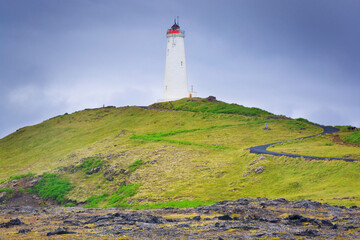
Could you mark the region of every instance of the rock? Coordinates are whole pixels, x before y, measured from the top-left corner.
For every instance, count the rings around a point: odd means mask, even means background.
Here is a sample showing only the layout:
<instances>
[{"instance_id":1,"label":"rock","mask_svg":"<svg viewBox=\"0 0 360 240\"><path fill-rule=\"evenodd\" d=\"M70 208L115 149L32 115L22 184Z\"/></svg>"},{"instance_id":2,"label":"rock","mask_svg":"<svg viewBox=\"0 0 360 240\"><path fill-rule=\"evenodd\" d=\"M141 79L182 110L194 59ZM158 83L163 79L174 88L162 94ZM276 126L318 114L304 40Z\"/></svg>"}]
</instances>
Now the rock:
<instances>
[{"instance_id":1,"label":"rock","mask_svg":"<svg viewBox=\"0 0 360 240\"><path fill-rule=\"evenodd\" d=\"M317 230L306 229L305 231L299 232L294 234L294 235L301 236L317 236L319 235Z\"/></svg>"},{"instance_id":2,"label":"rock","mask_svg":"<svg viewBox=\"0 0 360 240\"><path fill-rule=\"evenodd\" d=\"M266 157L262 155L260 157L253 160L249 165L253 165L259 161L266 159Z\"/></svg>"},{"instance_id":3,"label":"rock","mask_svg":"<svg viewBox=\"0 0 360 240\"><path fill-rule=\"evenodd\" d=\"M21 225L25 223L21 222L18 218L15 219L11 219L9 222L3 223L0 224L0 228L8 228L12 226Z\"/></svg>"},{"instance_id":4,"label":"rock","mask_svg":"<svg viewBox=\"0 0 360 240\"><path fill-rule=\"evenodd\" d=\"M137 222L136 225L138 227L141 229L151 229L152 228L154 224L141 222Z\"/></svg>"},{"instance_id":5,"label":"rock","mask_svg":"<svg viewBox=\"0 0 360 240\"><path fill-rule=\"evenodd\" d=\"M48 231L47 236L57 235L68 234L77 234L76 232L72 232L67 230L68 229L62 228L64 229L60 228L54 231L49 232Z\"/></svg>"},{"instance_id":6,"label":"rock","mask_svg":"<svg viewBox=\"0 0 360 240\"><path fill-rule=\"evenodd\" d=\"M104 215L100 216L96 216L92 217L89 221L85 222L84 224L94 223L100 221L106 221L110 220L111 216L112 217L114 216L107 215Z\"/></svg>"},{"instance_id":7,"label":"rock","mask_svg":"<svg viewBox=\"0 0 360 240\"><path fill-rule=\"evenodd\" d=\"M0 195L0 202L2 202L6 199L7 193L8 192L3 191L5 192L1 192Z\"/></svg>"},{"instance_id":8,"label":"rock","mask_svg":"<svg viewBox=\"0 0 360 240\"><path fill-rule=\"evenodd\" d=\"M261 165L263 166L260 166L254 170L256 174L259 174L263 172L265 167L266 166Z\"/></svg>"},{"instance_id":9,"label":"rock","mask_svg":"<svg viewBox=\"0 0 360 240\"><path fill-rule=\"evenodd\" d=\"M30 181L27 183L27 187L32 187L40 181L40 180L41 179L37 178L35 179L34 179Z\"/></svg>"},{"instance_id":10,"label":"rock","mask_svg":"<svg viewBox=\"0 0 360 240\"><path fill-rule=\"evenodd\" d=\"M318 208L322 206L322 204L318 202L314 202L310 200L300 200L302 201L298 201L294 203L294 208L311 208L313 209Z\"/></svg>"},{"instance_id":11,"label":"rock","mask_svg":"<svg viewBox=\"0 0 360 240\"><path fill-rule=\"evenodd\" d=\"M176 227L181 228L188 228L191 226L188 224L179 224L177 225L176 226Z\"/></svg>"},{"instance_id":12,"label":"rock","mask_svg":"<svg viewBox=\"0 0 360 240\"><path fill-rule=\"evenodd\" d=\"M228 215L222 215L224 216L219 216L218 219L221 220L232 220L232 218Z\"/></svg>"},{"instance_id":13,"label":"rock","mask_svg":"<svg viewBox=\"0 0 360 240\"><path fill-rule=\"evenodd\" d=\"M225 226L226 225L222 223L221 225L219 222L216 222L214 226L217 228L224 228Z\"/></svg>"},{"instance_id":14,"label":"rock","mask_svg":"<svg viewBox=\"0 0 360 240\"><path fill-rule=\"evenodd\" d=\"M150 223L154 223L158 224L162 223L159 219L159 218L155 216L151 216L150 214L149 219L148 219L143 222Z\"/></svg>"},{"instance_id":15,"label":"rock","mask_svg":"<svg viewBox=\"0 0 360 240\"><path fill-rule=\"evenodd\" d=\"M210 102L217 102L216 97L214 96L210 96L206 98L208 99L207 100Z\"/></svg>"},{"instance_id":16,"label":"rock","mask_svg":"<svg viewBox=\"0 0 360 240\"><path fill-rule=\"evenodd\" d=\"M111 175L106 178L108 181L113 181L114 180L113 175L112 177Z\"/></svg>"},{"instance_id":17,"label":"rock","mask_svg":"<svg viewBox=\"0 0 360 240\"><path fill-rule=\"evenodd\" d=\"M82 223L80 221L76 220L66 220L62 223L67 224L68 224L76 226L80 226Z\"/></svg>"},{"instance_id":18,"label":"rock","mask_svg":"<svg viewBox=\"0 0 360 240\"><path fill-rule=\"evenodd\" d=\"M96 168L92 168L90 171L89 170L86 174L90 175L94 173L96 173L100 171L100 167L94 167Z\"/></svg>"},{"instance_id":19,"label":"rock","mask_svg":"<svg viewBox=\"0 0 360 240\"><path fill-rule=\"evenodd\" d=\"M329 220L321 220L321 223L324 225L329 226L333 226L332 222Z\"/></svg>"},{"instance_id":20,"label":"rock","mask_svg":"<svg viewBox=\"0 0 360 240\"><path fill-rule=\"evenodd\" d=\"M32 229L20 229L18 232L18 234L25 234L32 231L30 230Z\"/></svg>"},{"instance_id":21,"label":"rock","mask_svg":"<svg viewBox=\"0 0 360 240\"><path fill-rule=\"evenodd\" d=\"M248 205L250 203L248 199L244 198L239 198L241 199L236 200L236 203L240 205Z\"/></svg>"},{"instance_id":22,"label":"rock","mask_svg":"<svg viewBox=\"0 0 360 240\"><path fill-rule=\"evenodd\" d=\"M201 217L200 216L196 216L192 218L192 220L199 221L201 220Z\"/></svg>"}]
</instances>

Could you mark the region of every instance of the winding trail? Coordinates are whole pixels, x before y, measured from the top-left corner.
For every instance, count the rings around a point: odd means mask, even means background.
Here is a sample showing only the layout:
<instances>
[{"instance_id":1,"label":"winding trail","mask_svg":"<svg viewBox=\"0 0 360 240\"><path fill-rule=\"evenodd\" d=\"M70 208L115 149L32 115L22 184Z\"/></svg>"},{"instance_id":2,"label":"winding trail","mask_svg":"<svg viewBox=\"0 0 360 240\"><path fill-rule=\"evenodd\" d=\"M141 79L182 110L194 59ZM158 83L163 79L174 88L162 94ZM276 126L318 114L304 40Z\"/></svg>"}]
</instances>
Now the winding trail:
<instances>
[{"instance_id":1,"label":"winding trail","mask_svg":"<svg viewBox=\"0 0 360 240\"><path fill-rule=\"evenodd\" d=\"M339 131L339 129L331 126L314 125L323 128L323 132L321 133L309 136L282 141L263 145L261 145L249 148L246 150L250 150L250 153L263 154L278 156L297 157L301 157L306 159L319 160L341 160L350 162L359 161L360 161L360 159L339 158L329 157L323 157L309 156L294 154L281 153L269 151L268 152L267 148L273 145L274 145L286 142L304 139L315 137L321 135L330 134L335 133Z\"/></svg>"},{"instance_id":2,"label":"winding trail","mask_svg":"<svg viewBox=\"0 0 360 240\"><path fill-rule=\"evenodd\" d=\"M251 151L249 153L264 154L276 156L284 156L298 158L302 158L314 160L339 160L351 162L358 161L360 161L360 159L343 158L325 157L308 156L304 155L294 154L281 153L269 151L266 149L270 146L286 142L299 140L303 139L312 138L321 135L330 134L334 133L339 132L339 129L331 126L325 126L316 124L312 124L314 125L322 128L323 132L321 133L309 136L292 139L263 145L256 146L246 149ZM172 111L170 110L166 109L161 109L152 107L144 106L137 106L144 109L146 109L164 111Z\"/></svg>"}]
</instances>

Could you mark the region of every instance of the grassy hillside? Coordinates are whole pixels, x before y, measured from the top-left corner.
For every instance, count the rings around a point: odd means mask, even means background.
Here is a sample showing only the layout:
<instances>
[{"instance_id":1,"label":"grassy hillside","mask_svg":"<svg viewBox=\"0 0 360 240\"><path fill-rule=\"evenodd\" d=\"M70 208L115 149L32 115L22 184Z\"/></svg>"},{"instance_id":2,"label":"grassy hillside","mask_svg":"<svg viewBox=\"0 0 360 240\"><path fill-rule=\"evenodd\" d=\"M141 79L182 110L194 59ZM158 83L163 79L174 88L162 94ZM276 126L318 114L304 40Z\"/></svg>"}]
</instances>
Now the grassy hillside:
<instances>
[{"instance_id":1,"label":"grassy hillside","mask_svg":"<svg viewBox=\"0 0 360 240\"><path fill-rule=\"evenodd\" d=\"M343 138L345 142L353 144L360 145L360 131L356 131L358 132L355 132Z\"/></svg>"},{"instance_id":2,"label":"grassy hillside","mask_svg":"<svg viewBox=\"0 0 360 240\"><path fill-rule=\"evenodd\" d=\"M294 120L276 116L263 110L201 99L183 99L170 103L153 104L153 107L168 109L163 111L130 107L117 108L113 107L86 110L55 117L37 125L23 128L0 140L0 181L5 181L14 175L32 173L39 175L46 172L57 174L69 191L66 195L64 203L70 200L76 203L83 202L90 207L141 207L168 206L188 206L243 197L267 197L271 198L284 197L290 199L309 199L348 206L360 203L360 190L357 186L360 176L360 162L351 163L339 161L312 161L282 157L264 156L249 154L248 147L320 133L322 129L300 120ZM327 147L328 154L335 156L342 145L335 143ZM254 173L261 165L263 169L263 173ZM266 122L271 130L263 130ZM311 154L312 145L306 149ZM39 193L41 187L37 185Z\"/></svg>"}]
</instances>

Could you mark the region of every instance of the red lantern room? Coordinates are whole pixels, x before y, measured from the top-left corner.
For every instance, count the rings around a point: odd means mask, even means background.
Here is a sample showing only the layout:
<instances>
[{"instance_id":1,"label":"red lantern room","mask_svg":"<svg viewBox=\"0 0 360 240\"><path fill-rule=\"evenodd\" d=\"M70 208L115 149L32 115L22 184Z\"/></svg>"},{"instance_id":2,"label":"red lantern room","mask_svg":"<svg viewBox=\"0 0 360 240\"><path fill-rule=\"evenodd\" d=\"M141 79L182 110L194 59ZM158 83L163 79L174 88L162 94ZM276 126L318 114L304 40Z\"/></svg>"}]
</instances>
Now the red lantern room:
<instances>
[{"instance_id":1,"label":"red lantern room","mask_svg":"<svg viewBox=\"0 0 360 240\"><path fill-rule=\"evenodd\" d=\"M169 29L168 28L167 34L179 34L184 32L180 30L180 25L179 27L177 20L176 22L176 18L174 21L174 25Z\"/></svg>"}]
</instances>

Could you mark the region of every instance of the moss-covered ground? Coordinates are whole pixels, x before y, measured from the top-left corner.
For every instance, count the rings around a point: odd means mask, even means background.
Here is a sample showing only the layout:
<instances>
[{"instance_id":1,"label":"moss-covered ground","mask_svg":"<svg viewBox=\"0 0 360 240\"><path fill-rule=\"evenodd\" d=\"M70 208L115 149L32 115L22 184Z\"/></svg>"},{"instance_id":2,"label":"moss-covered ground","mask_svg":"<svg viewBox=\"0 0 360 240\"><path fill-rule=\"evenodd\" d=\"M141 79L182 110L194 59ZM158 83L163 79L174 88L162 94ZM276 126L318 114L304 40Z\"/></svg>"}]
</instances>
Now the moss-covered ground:
<instances>
[{"instance_id":1,"label":"moss-covered ground","mask_svg":"<svg viewBox=\"0 0 360 240\"><path fill-rule=\"evenodd\" d=\"M15 175L31 173L39 175L45 172L54 173L69 181L73 187L65 198L76 203L95 204L90 206L107 207L118 206L123 207L162 206L186 203L188 206L225 200L232 200L242 197L259 197L297 199L308 199L348 206L360 204L360 190L357 185L360 179L360 162L319 161L270 156L254 161L260 157L255 154L250 154L247 148L258 145L312 135L322 132L321 128L308 124L304 121L275 116L263 110L218 102L210 102L203 99L194 100L184 99L171 103L155 104L154 107L168 109L163 111L131 107L90 109L55 117L37 125L23 128L0 140L0 181ZM325 155L333 157L345 157L360 158L359 148L332 142L332 134L311 139L286 143L273 149L292 152L295 146L304 146L300 152L309 155ZM258 174L253 171L262 165L264 170ZM264 130L266 122L271 130ZM125 185L131 192L123 192ZM89 157L97 161L88 163ZM97 167L99 171L88 171ZM291 148L284 149L287 143Z\"/></svg>"}]
</instances>

